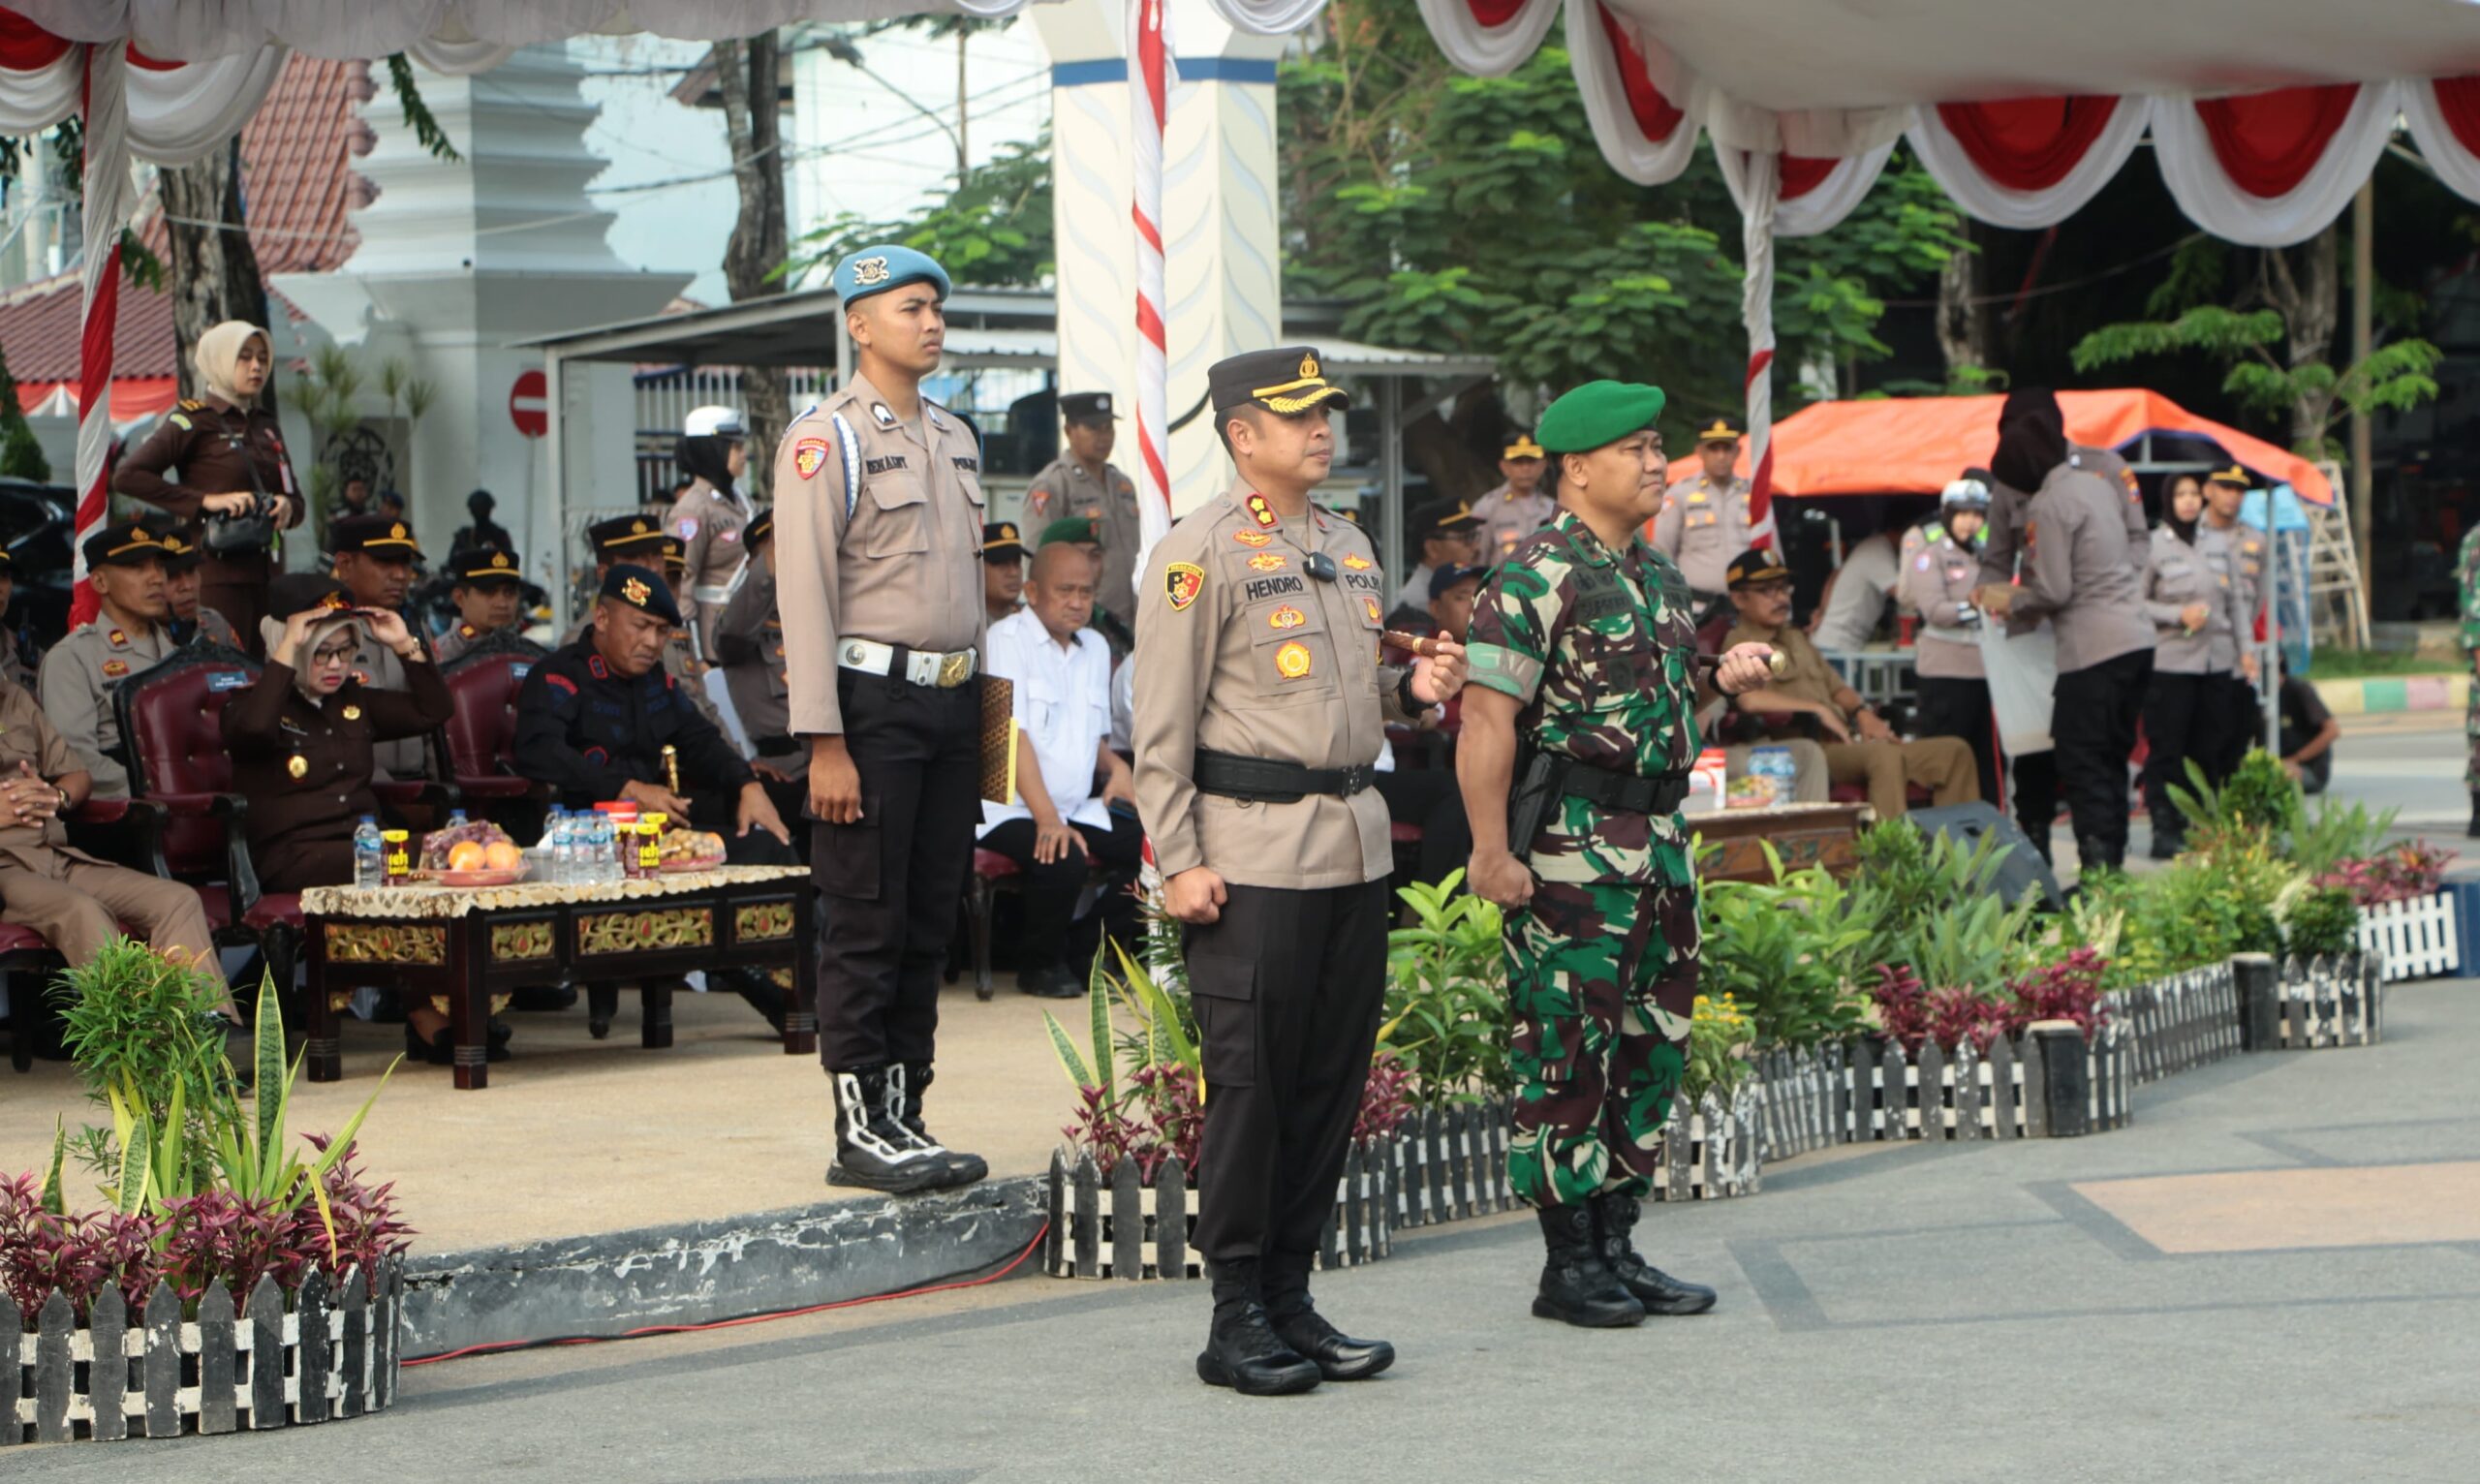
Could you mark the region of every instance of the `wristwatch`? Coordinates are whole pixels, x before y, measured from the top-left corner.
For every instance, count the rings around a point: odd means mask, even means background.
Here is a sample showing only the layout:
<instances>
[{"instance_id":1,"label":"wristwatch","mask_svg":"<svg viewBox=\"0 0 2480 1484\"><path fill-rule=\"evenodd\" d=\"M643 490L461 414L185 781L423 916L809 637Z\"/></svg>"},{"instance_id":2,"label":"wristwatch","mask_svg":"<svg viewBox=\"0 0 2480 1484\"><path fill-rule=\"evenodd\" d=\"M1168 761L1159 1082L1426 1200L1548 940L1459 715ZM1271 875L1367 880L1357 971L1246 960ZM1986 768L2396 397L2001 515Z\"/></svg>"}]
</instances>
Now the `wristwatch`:
<instances>
[{"instance_id":1,"label":"wristwatch","mask_svg":"<svg viewBox=\"0 0 2480 1484\"><path fill-rule=\"evenodd\" d=\"M1399 705L1407 716L1418 716L1426 707L1418 701L1411 689L1413 670L1408 666L1400 673L1397 691Z\"/></svg>"}]
</instances>

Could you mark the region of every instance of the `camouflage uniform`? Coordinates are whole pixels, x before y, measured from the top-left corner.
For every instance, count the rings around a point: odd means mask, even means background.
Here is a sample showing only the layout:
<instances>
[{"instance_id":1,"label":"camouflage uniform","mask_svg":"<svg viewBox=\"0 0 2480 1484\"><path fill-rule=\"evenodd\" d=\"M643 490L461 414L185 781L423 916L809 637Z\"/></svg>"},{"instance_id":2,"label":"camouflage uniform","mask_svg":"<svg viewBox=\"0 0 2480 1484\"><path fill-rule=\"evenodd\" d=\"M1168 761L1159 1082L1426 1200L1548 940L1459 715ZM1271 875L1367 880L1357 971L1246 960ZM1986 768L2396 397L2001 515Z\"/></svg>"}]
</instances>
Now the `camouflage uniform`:
<instances>
[{"instance_id":1,"label":"camouflage uniform","mask_svg":"<svg viewBox=\"0 0 2480 1484\"><path fill-rule=\"evenodd\" d=\"M1535 1205L1579 1204L1605 1190L1640 1197L1650 1190L1664 1121L1681 1079L1698 973L1697 900L1690 840L1679 814L1626 814L1566 795L1533 841L1509 841L1539 880L1529 907L1506 913L1504 930L1517 1098L1509 1175L1517 1194ZM1639 537L1616 555L1574 514L1567 512L1519 545L1479 595L1471 627L1471 679L1523 702L1518 732L1534 746L1608 772L1644 776L1684 771L1698 754L1690 590L1677 565Z\"/></svg>"},{"instance_id":2,"label":"camouflage uniform","mask_svg":"<svg viewBox=\"0 0 2480 1484\"><path fill-rule=\"evenodd\" d=\"M2469 756L2465 775L2466 790L2480 796L2480 527L2475 527L2464 539L2459 552L2457 569L2462 619L2461 643L2467 657L2475 659L2475 673L2468 687L2465 727Z\"/></svg>"}]
</instances>

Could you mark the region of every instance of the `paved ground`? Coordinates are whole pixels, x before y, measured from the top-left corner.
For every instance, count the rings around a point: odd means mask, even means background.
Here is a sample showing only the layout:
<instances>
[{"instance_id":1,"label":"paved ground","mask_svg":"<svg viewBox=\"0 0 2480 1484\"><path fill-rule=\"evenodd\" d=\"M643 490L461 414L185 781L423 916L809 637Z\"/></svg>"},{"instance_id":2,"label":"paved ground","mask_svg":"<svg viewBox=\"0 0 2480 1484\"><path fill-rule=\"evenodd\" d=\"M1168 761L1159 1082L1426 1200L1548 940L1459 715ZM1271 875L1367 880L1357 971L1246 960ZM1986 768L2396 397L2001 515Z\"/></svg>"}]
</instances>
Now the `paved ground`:
<instances>
[{"instance_id":1,"label":"paved ground","mask_svg":"<svg viewBox=\"0 0 2480 1484\"><path fill-rule=\"evenodd\" d=\"M297 1434L27 1451L6 1461L12 1477L191 1481L327 1475L634 1481L1247 1479L1751 1479L2468 1480L2480 1430L2480 1236L2472 1194L2480 1146L2467 1055L2480 1036L2480 984L2436 982L2394 991L2386 1044L2372 1049L2243 1058L2146 1091L2131 1128L2073 1142L1914 1147L1776 1166L1757 1197L1650 1213L1645 1231L1658 1259L1722 1288L1716 1314L1627 1332L1579 1335L1526 1314L1536 1249L1529 1221L1504 1219L1406 1242L1397 1258L1319 1284L1328 1312L1399 1343L1405 1359L1387 1378L1286 1401L1248 1401L1200 1387L1190 1375L1205 1296L1194 1286L1078 1284L1038 1278L717 1334L456 1361L408 1373L397 1410Z\"/></svg>"}]
</instances>

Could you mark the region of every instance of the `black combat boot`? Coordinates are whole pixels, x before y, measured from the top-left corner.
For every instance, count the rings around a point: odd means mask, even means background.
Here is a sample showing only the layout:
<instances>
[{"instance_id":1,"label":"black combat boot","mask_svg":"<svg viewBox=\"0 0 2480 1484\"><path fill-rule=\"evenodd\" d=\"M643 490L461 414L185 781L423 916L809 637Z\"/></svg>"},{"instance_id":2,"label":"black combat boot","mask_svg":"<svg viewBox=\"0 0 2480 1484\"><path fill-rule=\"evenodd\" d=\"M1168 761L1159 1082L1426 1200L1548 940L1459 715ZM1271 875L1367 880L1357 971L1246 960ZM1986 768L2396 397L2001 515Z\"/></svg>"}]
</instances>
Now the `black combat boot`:
<instances>
[{"instance_id":1,"label":"black combat boot","mask_svg":"<svg viewBox=\"0 0 2480 1484\"><path fill-rule=\"evenodd\" d=\"M830 1072L836 1095L836 1156L825 1176L830 1185L858 1187L892 1193L912 1193L938 1188L946 1182L947 1165L936 1153L914 1147L906 1130L887 1113L888 1067L876 1067Z\"/></svg>"},{"instance_id":2,"label":"black combat boot","mask_svg":"<svg viewBox=\"0 0 2480 1484\"><path fill-rule=\"evenodd\" d=\"M1557 1319L1580 1327L1625 1327L1642 1322L1647 1309L1613 1274L1596 1249L1593 1212L1582 1205L1552 1205L1536 1210L1548 1254L1532 1310L1534 1316Z\"/></svg>"},{"instance_id":3,"label":"black combat boot","mask_svg":"<svg viewBox=\"0 0 2480 1484\"><path fill-rule=\"evenodd\" d=\"M1318 1366L1291 1349L1272 1329L1261 1295L1259 1266L1256 1259L1241 1259L1213 1265L1214 1313L1207 1346L1196 1359L1198 1378L1210 1385L1227 1387L1249 1396L1292 1395L1315 1388L1322 1378Z\"/></svg>"},{"instance_id":4,"label":"black combat boot","mask_svg":"<svg viewBox=\"0 0 2480 1484\"><path fill-rule=\"evenodd\" d=\"M615 983L598 982L587 985L589 1034L592 1038L599 1040L606 1037L617 1009L619 990Z\"/></svg>"},{"instance_id":5,"label":"black combat boot","mask_svg":"<svg viewBox=\"0 0 2480 1484\"><path fill-rule=\"evenodd\" d=\"M2118 870L2124 868L2124 855L2098 837L2078 836L2077 843L2080 871L2091 871L2102 869Z\"/></svg>"},{"instance_id":6,"label":"black combat boot","mask_svg":"<svg viewBox=\"0 0 2480 1484\"><path fill-rule=\"evenodd\" d=\"M2156 861L2173 860L2186 850L2184 826L2172 824L2157 819L2154 824L2150 858Z\"/></svg>"},{"instance_id":7,"label":"black combat boot","mask_svg":"<svg viewBox=\"0 0 2480 1484\"><path fill-rule=\"evenodd\" d=\"M1262 1277L1265 1306L1274 1334L1293 1350L1312 1361L1324 1380L1348 1381L1372 1377L1386 1370L1395 1360L1395 1348L1387 1342L1357 1339L1344 1335L1316 1311L1309 1290L1312 1253L1276 1253L1262 1260Z\"/></svg>"},{"instance_id":8,"label":"black combat boot","mask_svg":"<svg viewBox=\"0 0 2480 1484\"><path fill-rule=\"evenodd\" d=\"M1704 1313L1714 1307L1718 1296L1713 1288L1678 1280L1648 1264L1633 1248L1631 1234L1642 1209L1637 1198L1614 1191L1595 1196L1590 1205L1601 1257L1622 1285L1641 1304L1647 1314L1685 1315Z\"/></svg>"},{"instance_id":9,"label":"black combat boot","mask_svg":"<svg viewBox=\"0 0 2480 1484\"><path fill-rule=\"evenodd\" d=\"M928 1134L922 1114L922 1095L935 1076L928 1063L903 1063L889 1067L886 1110L912 1149L931 1151L947 1172L940 1188L953 1188L980 1181L988 1175L987 1163L980 1156L949 1150Z\"/></svg>"}]
</instances>

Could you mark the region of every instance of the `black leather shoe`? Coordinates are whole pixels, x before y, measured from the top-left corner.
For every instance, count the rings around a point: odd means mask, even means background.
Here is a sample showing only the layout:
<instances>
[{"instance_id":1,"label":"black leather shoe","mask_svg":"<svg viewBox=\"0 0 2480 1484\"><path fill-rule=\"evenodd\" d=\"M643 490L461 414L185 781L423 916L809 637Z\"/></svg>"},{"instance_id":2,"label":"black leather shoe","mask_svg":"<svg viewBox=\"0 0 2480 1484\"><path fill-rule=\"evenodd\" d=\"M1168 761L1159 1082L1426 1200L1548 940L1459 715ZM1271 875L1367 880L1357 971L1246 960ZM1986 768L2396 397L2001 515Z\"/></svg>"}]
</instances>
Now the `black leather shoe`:
<instances>
[{"instance_id":1,"label":"black leather shoe","mask_svg":"<svg viewBox=\"0 0 2480 1484\"><path fill-rule=\"evenodd\" d=\"M1390 1368L1397 1354L1389 1342L1358 1339L1344 1335L1304 1300L1300 1307L1271 1320L1275 1336L1295 1352L1314 1363L1323 1380L1349 1381L1371 1378Z\"/></svg>"},{"instance_id":2,"label":"black leather shoe","mask_svg":"<svg viewBox=\"0 0 2480 1484\"><path fill-rule=\"evenodd\" d=\"M2149 858L2157 861L2172 860L2182 853L2186 848L2183 836L2155 827L2149 850Z\"/></svg>"},{"instance_id":3,"label":"black leather shoe","mask_svg":"<svg viewBox=\"0 0 2480 1484\"><path fill-rule=\"evenodd\" d=\"M433 1066L450 1066L453 1062L452 1032L445 1026L427 1039L409 1022L405 1025L406 1055L409 1060L421 1061Z\"/></svg>"},{"instance_id":4,"label":"black leather shoe","mask_svg":"<svg viewBox=\"0 0 2480 1484\"><path fill-rule=\"evenodd\" d=\"M1702 1314L1713 1308L1718 1296L1713 1288L1677 1280L1645 1262L1633 1248L1631 1234L1642 1207L1636 1198L1609 1192L1595 1198L1591 1204L1600 1253L1609 1271L1649 1314L1675 1316Z\"/></svg>"},{"instance_id":5,"label":"black leather shoe","mask_svg":"<svg viewBox=\"0 0 2480 1484\"><path fill-rule=\"evenodd\" d=\"M1645 1307L1612 1273L1596 1248L1594 1216L1587 1206L1541 1207L1536 1214L1544 1237L1547 1258L1532 1307L1534 1316L1555 1319L1579 1327L1601 1328L1633 1326L1646 1318Z\"/></svg>"},{"instance_id":6,"label":"black leather shoe","mask_svg":"<svg viewBox=\"0 0 2480 1484\"><path fill-rule=\"evenodd\" d=\"M1206 1348L1196 1358L1197 1375L1206 1384L1229 1388L1248 1396L1294 1395L1315 1388L1322 1380L1321 1367L1293 1350L1274 1333L1262 1303L1248 1299L1232 1304L1219 1303Z\"/></svg>"},{"instance_id":7,"label":"black leather shoe","mask_svg":"<svg viewBox=\"0 0 2480 1484\"><path fill-rule=\"evenodd\" d=\"M1042 969L1020 971L1017 975L1018 992L1038 998L1063 1000L1086 998L1087 987L1072 971L1062 965Z\"/></svg>"}]
</instances>

